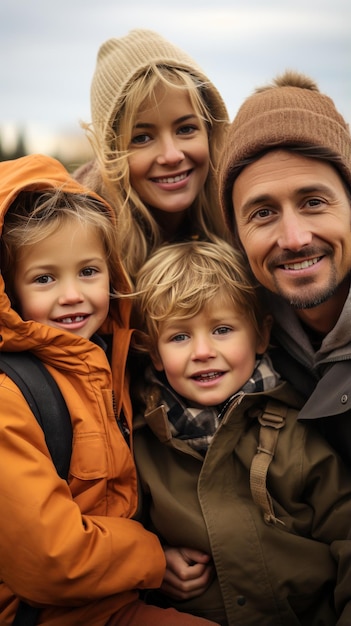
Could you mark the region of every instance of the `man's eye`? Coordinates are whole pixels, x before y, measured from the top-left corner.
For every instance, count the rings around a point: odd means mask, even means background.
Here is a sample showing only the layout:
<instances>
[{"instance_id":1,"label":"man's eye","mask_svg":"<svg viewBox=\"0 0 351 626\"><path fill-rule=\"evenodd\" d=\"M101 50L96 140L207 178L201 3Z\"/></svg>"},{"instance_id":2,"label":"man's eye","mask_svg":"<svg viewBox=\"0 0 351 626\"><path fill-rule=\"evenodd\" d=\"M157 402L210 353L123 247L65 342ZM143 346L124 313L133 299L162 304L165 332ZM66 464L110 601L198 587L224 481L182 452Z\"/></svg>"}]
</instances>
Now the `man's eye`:
<instances>
[{"instance_id":1,"label":"man's eye","mask_svg":"<svg viewBox=\"0 0 351 626\"><path fill-rule=\"evenodd\" d=\"M260 208L262 209L258 209L252 216L252 218L264 219L272 215L272 213L271 209L265 208Z\"/></svg>"},{"instance_id":2,"label":"man's eye","mask_svg":"<svg viewBox=\"0 0 351 626\"><path fill-rule=\"evenodd\" d=\"M307 201L307 205L312 208L321 206L322 201L318 198L312 198Z\"/></svg>"}]
</instances>

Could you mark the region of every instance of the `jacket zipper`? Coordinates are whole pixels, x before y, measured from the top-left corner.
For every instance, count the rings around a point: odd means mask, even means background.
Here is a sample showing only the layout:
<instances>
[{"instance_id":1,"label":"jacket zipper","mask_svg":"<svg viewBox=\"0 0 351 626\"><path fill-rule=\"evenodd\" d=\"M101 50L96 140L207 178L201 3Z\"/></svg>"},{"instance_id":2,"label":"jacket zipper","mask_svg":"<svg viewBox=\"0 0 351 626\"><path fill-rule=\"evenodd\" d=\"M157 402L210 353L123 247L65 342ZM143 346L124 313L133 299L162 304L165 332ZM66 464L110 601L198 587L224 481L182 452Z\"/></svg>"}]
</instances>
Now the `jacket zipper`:
<instances>
[{"instance_id":1,"label":"jacket zipper","mask_svg":"<svg viewBox=\"0 0 351 626\"><path fill-rule=\"evenodd\" d=\"M118 427L123 437L129 446L130 446L130 431L123 411L123 407L121 410L121 415L118 415L116 399L115 398L115 394L113 390L112 392L113 410Z\"/></svg>"}]
</instances>

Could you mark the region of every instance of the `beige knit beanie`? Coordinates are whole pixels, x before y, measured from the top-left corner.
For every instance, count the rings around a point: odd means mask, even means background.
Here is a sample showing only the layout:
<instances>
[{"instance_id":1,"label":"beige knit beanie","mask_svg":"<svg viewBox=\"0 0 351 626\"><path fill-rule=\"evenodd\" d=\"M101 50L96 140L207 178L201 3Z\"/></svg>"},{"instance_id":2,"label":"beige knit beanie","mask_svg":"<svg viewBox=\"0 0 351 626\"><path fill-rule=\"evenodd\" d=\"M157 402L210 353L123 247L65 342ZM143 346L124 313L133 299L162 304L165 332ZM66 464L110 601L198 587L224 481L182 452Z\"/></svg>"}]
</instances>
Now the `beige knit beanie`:
<instances>
[{"instance_id":1,"label":"beige knit beanie","mask_svg":"<svg viewBox=\"0 0 351 626\"><path fill-rule=\"evenodd\" d=\"M286 71L282 76L278 76L271 85L259 88L242 104L227 133L225 146L220 159L221 167L219 185L221 205L226 221L233 233L234 227L234 215L232 201L232 192L233 184L238 173L236 169L244 159L253 158L269 148L291 146L298 143L327 148L340 159L338 165L340 172L347 184L351 189L351 137L348 125L338 112L332 100L327 96L321 93L312 79L292 71Z\"/></svg>"},{"instance_id":2,"label":"beige knit beanie","mask_svg":"<svg viewBox=\"0 0 351 626\"><path fill-rule=\"evenodd\" d=\"M95 131L105 138L114 122L122 103L124 95L129 84L138 76L144 73L152 62L185 70L205 84L207 90L208 104L212 115L215 119L228 120L228 114L224 103L218 91L191 57L155 32L143 29L136 29L131 31L125 37L109 39L101 45L98 53L96 67L91 86L91 109L92 121Z\"/></svg>"}]
</instances>

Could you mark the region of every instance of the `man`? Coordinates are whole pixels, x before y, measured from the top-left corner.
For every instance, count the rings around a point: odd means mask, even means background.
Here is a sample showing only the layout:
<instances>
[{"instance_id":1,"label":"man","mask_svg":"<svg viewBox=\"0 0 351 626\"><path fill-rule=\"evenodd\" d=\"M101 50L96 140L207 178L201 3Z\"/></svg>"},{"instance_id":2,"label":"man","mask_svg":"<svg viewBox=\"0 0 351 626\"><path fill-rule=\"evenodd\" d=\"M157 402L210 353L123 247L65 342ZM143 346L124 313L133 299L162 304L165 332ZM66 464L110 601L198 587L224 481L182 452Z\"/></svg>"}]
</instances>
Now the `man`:
<instances>
[{"instance_id":1,"label":"man","mask_svg":"<svg viewBox=\"0 0 351 626\"><path fill-rule=\"evenodd\" d=\"M310 78L290 71L279 77L271 85L260 88L244 102L230 128L221 160L220 189L222 208L236 245L240 244L248 258L253 274L262 286L274 317L272 357L277 368L308 400L300 414L300 419L314 419L325 435L347 463L351 465L351 305L350 282L351 260L351 138L348 125L336 109L332 100L322 93Z\"/></svg>"}]
</instances>

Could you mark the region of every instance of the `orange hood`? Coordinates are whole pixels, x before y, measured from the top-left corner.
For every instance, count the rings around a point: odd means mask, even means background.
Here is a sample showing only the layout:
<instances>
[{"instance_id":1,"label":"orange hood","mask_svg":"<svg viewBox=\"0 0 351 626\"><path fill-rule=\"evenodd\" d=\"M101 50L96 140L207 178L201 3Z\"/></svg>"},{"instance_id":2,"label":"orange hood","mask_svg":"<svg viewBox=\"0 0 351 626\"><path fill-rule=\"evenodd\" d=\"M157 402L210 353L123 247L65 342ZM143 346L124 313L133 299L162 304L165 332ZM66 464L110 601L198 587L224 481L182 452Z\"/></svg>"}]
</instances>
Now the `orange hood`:
<instances>
[{"instance_id":1,"label":"orange hood","mask_svg":"<svg viewBox=\"0 0 351 626\"><path fill-rule=\"evenodd\" d=\"M34 154L10 161L0 162L0 234L1 234L6 212L21 191L39 191L54 188L62 188L69 193L78 194L84 193L103 202L111 213L111 220L113 215L110 205L102 198L73 179L61 163L55 159L44 155ZM63 349L67 341L58 330L33 321L24 321L12 307L6 292L6 287L0 274L0 350L18 351L25 350L32 350L40 355L46 354L44 360L48 360L45 348L50 344ZM113 336L112 359L112 367L114 371L114 387L117 394L117 398L121 398L121 389L124 385L124 366L128 352L130 336L129 321L131 303L125 299L119 300L111 300L109 318L106 323L106 328ZM114 285L118 290L129 293L128 280L121 264L118 269L119 285ZM71 351L81 350L86 340L73 334L69 338Z\"/></svg>"}]
</instances>

